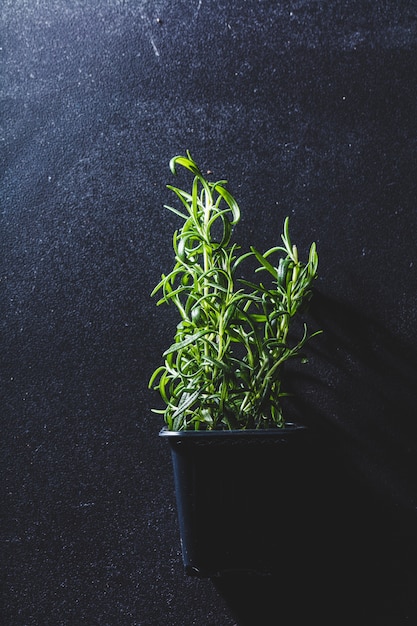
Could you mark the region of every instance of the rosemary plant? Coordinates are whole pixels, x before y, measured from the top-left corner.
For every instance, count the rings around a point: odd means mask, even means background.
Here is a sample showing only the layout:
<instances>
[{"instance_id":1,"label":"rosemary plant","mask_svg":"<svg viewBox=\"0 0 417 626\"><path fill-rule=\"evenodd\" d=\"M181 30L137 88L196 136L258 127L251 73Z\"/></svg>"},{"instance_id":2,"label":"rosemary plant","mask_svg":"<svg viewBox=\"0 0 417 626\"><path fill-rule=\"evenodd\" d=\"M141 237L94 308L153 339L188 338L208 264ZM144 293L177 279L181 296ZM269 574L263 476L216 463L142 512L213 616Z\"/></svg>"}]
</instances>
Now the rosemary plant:
<instances>
[{"instance_id":1,"label":"rosemary plant","mask_svg":"<svg viewBox=\"0 0 417 626\"><path fill-rule=\"evenodd\" d=\"M174 303L181 317L175 335L175 341L164 353L165 361L152 375L149 386L159 391L166 408L155 412L163 414L168 430L199 429L253 429L285 426L281 398L286 395L282 388L282 368L286 361L299 355L307 340L317 333L309 335L305 323L297 340L291 342L289 333L294 317L311 295L311 285L317 274L318 258L315 243L311 244L308 261L301 263L297 249L290 241L288 216L284 223L281 244L262 254L252 247L248 252L240 254L238 245L231 243L232 228L241 219L238 205L225 186L226 181L208 182L188 151L186 156L175 156L169 164L174 175L178 166L182 166L195 175L190 192L168 185L180 201L180 208L166 207L184 221L182 228L174 232L173 241L175 264L171 272L163 277L151 294L161 293L158 303ZM237 278L237 268L248 258L255 259L256 271L264 271L269 277L269 285Z\"/></svg>"}]
</instances>

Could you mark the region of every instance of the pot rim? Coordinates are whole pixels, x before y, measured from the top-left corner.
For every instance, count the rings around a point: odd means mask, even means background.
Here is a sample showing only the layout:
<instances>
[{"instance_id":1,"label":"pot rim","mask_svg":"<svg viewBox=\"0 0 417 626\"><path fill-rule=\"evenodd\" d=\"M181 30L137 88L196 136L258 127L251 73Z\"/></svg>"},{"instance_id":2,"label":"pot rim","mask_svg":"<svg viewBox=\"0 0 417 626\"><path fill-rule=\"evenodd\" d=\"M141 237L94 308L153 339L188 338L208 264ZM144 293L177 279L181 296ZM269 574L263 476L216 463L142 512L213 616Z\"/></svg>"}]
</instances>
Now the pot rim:
<instances>
[{"instance_id":1,"label":"pot rim","mask_svg":"<svg viewBox=\"0 0 417 626\"><path fill-rule=\"evenodd\" d=\"M177 439L216 438L241 438L252 437L250 438L275 437L280 438L280 437L307 430L306 426L290 422L281 427L265 429L252 429L230 430L182 430L178 431L168 430L165 425L159 432L159 436L164 437Z\"/></svg>"}]
</instances>

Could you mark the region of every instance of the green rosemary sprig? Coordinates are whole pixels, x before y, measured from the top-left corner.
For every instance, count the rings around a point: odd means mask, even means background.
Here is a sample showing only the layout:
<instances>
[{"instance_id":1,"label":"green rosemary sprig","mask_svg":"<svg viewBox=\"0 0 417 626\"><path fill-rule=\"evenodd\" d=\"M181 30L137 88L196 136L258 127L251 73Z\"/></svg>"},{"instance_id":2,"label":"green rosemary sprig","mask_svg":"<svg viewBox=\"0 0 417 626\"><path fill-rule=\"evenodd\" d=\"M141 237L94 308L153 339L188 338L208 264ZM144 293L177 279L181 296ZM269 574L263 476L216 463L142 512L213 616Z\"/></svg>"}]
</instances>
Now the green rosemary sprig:
<instances>
[{"instance_id":1,"label":"green rosemary sprig","mask_svg":"<svg viewBox=\"0 0 417 626\"><path fill-rule=\"evenodd\" d=\"M307 340L311 338L305 324L300 339L294 344L289 343L289 333L293 318L311 296L311 285L317 274L318 258L315 244L311 244L308 262L304 264L299 260L297 247L290 242L289 219L285 219L281 245L270 249L262 254L252 247L249 253L239 254L240 247L231 243L232 228L240 220L240 210L235 200L225 187L226 181L208 182L188 152L186 157L178 156L171 159L170 166L173 174L180 164L194 175L191 193L169 186L181 203L181 209L166 207L183 220L183 225L173 236L175 263L171 272L163 276L151 294L162 293L157 304L174 303L180 316L173 344L164 352L165 362L152 375L149 386L159 391L166 406L162 411L168 430L266 428L285 425L280 399L286 395L282 388L282 367L286 361L299 355ZM258 262L257 270L269 274L270 285L236 278L236 270L250 256ZM272 260L277 253L278 257L275 266Z\"/></svg>"}]
</instances>

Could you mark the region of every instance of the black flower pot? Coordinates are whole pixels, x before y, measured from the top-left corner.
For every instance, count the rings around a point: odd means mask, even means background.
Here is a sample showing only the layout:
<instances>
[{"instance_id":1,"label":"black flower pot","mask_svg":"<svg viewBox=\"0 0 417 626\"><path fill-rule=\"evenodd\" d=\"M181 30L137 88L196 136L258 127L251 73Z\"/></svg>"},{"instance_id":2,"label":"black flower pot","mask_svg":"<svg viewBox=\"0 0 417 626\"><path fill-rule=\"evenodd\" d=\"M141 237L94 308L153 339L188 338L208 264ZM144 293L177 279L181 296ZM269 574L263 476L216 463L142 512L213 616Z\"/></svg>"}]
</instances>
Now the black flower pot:
<instances>
[{"instance_id":1,"label":"black flower pot","mask_svg":"<svg viewBox=\"0 0 417 626\"><path fill-rule=\"evenodd\" d=\"M327 537L333 525L332 514L335 503L322 488L326 462L306 428L290 425L283 429L246 431L161 431L160 435L167 440L171 447L183 560L186 573L202 577L211 577L234 572L252 572L258 574L272 574L277 572L302 569L307 561L314 562L324 529Z\"/></svg>"}]
</instances>

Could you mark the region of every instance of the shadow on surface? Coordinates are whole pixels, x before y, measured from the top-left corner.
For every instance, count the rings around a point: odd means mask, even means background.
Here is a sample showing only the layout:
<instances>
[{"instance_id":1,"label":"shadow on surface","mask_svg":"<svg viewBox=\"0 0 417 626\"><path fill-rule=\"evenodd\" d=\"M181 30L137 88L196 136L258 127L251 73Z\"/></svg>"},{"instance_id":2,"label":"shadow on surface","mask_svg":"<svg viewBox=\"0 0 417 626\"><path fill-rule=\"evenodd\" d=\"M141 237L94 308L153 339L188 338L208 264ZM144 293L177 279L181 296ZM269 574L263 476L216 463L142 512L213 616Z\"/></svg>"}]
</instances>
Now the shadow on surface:
<instances>
[{"instance_id":1,"label":"shadow on surface","mask_svg":"<svg viewBox=\"0 0 417 626\"><path fill-rule=\"evenodd\" d=\"M417 488L415 421L415 382L417 378L417 358L381 326L343 304L317 294L312 312L315 326L327 329L314 346L314 358L320 372L317 381L300 369L298 381L310 391L306 395L298 394L295 403L297 412L317 428L319 447L317 453L320 468L316 478L311 478L311 462L304 470L309 481L320 482L320 498L311 507L296 533L286 534L282 553L276 555L276 569L271 576L233 574L212 579L214 586L229 605L239 626L298 626L316 621L322 625L398 626L417 622L417 567L416 510L414 501Z\"/></svg>"},{"instance_id":2,"label":"shadow on surface","mask_svg":"<svg viewBox=\"0 0 417 626\"><path fill-rule=\"evenodd\" d=\"M291 540L277 566L277 572L270 576L261 576L237 574L212 579L214 586L227 603L239 626L299 626L317 622L324 626L398 626L417 622L417 609L415 591L417 584L416 563L417 551L410 541L411 530L403 525L404 535L400 536L392 527L393 523L390 512L376 509L372 512L366 511L363 519L357 519L351 530L350 523L331 530L328 537L311 538L311 546Z\"/></svg>"},{"instance_id":3,"label":"shadow on surface","mask_svg":"<svg viewBox=\"0 0 417 626\"><path fill-rule=\"evenodd\" d=\"M303 573L301 564L299 574L266 577L234 576L213 579L214 586L229 606L239 626L275 626L280 623L289 626L300 626L317 621L322 626L395 626L414 623L417 615L414 596L417 582L415 578L406 585L394 568L388 568L388 572L377 568L382 557L376 562L365 567L362 558L355 563L341 561L337 566L329 569L323 561L318 561L314 571Z\"/></svg>"}]
</instances>

